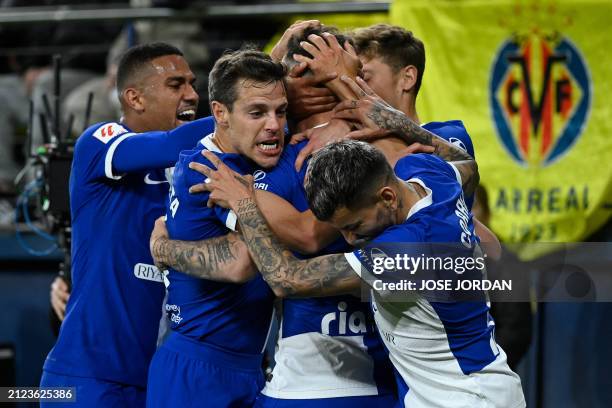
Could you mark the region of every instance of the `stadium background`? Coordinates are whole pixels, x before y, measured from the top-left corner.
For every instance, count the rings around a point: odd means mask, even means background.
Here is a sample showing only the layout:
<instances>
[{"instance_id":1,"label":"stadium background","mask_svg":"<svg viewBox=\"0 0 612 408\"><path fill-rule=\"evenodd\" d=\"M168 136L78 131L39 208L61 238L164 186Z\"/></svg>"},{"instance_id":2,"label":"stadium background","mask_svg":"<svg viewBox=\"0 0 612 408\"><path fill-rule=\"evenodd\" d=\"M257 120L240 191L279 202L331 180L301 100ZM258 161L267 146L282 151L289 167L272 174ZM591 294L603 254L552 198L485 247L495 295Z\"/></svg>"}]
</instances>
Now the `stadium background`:
<instances>
[{"instance_id":1,"label":"stadium background","mask_svg":"<svg viewBox=\"0 0 612 408\"><path fill-rule=\"evenodd\" d=\"M530 262L545 256L554 258L556 246L532 244L611 240L610 214L612 209L612 123L608 118L611 111L607 96L612 92L609 52L611 3L607 1L476 1L427 1L408 0L378 3L365 2L308 4L284 2L218 2L160 1L139 9L142 20L126 20L126 9L107 18L120 24L181 24L181 16L190 15L190 22L200 29L191 39L202 41L201 70L204 74L224 49L238 47L246 40L265 47L294 20L308 17L348 29L383 22L399 25L413 31L426 44L427 64L417 107L422 121L462 119L474 141L483 186L488 193L492 215L491 227L505 243L511 243L521 259ZM533 303L534 335L530 349L519 368L529 407L612 407L612 365L610 303L574 301L570 303ZM48 320L48 290L62 254L57 250L43 256L34 256L20 246L13 230L27 230L23 223L5 223L0 238L0 385L37 386L43 361L54 340ZM7 45L6 28L27 30L27 23L44 12L49 20L53 9L9 8L0 8L3 54L32 52L27 43L15 48ZM27 231L23 231L27 244L40 250L50 247L51 243ZM85 31L87 21L73 5L62 18L73 16ZM116 6L100 4L102 10L116 10ZM20 152L21 136L11 148ZM612 267L612 250L604 260ZM69 44L52 52L68 52Z\"/></svg>"}]
</instances>

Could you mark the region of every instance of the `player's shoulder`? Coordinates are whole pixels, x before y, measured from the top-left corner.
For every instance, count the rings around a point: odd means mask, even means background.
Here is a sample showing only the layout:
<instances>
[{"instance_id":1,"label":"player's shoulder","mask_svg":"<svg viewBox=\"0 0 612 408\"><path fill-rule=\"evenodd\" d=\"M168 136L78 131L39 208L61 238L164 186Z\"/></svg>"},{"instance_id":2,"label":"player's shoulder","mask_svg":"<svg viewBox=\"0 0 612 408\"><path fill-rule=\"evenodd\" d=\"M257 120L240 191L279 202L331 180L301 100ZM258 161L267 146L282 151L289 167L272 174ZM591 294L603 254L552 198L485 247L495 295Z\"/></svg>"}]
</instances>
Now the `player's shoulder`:
<instances>
[{"instance_id":1,"label":"player's shoulder","mask_svg":"<svg viewBox=\"0 0 612 408\"><path fill-rule=\"evenodd\" d=\"M421 217L411 216L404 222L390 226L383 231L380 235L376 237L374 241L378 243L395 243L418 242L424 241L424 231L421 224Z\"/></svg>"},{"instance_id":2,"label":"player's shoulder","mask_svg":"<svg viewBox=\"0 0 612 408\"><path fill-rule=\"evenodd\" d=\"M448 120L450 121L433 122L429 122L423 125L422 127L431 132L441 137L451 143L461 148L473 157L475 153L472 140L464 124L461 120Z\"/></svg>"},{"instance_id":3,"label":"player's shoulder","mask_svg":"<svg viewBox=\"0 0 612 408\"><path fill-rule=\"evenodd\" d=\"M417 172L423 170L448 170L448 163L437 156L431 154L419 153L417 154L410 154L399 159L394 166L394 170L397 176L403 179L411 174L408 173Z\"/></svg>"},{"instance_id":4,"label":"player's shoulder","mask_svg":"<svg viewBox=\"0 0 612 408\"><path fill-rule=\"evenodd\" d=\"M285 146L277 164L272 170L283 171L289 171L296 172L295 167L295 162L299 154L303 148L307 145L308 141L303 141L297 144L289 144Z\"/></svg>"},{"instance_id":5,"label":"player's shoulder","mask_svg":"<svg viewBox=\"0 0 612 408\"><path fill-rule=\"evenodd\" d=\"M91 143L93 142L98 144L105 145L117 137L125 134L132 133L128 127L124 124L116 122L100 122L88 127L82 134L77 141L77 144L87 143Z\"/></svg>"}]
</instances>

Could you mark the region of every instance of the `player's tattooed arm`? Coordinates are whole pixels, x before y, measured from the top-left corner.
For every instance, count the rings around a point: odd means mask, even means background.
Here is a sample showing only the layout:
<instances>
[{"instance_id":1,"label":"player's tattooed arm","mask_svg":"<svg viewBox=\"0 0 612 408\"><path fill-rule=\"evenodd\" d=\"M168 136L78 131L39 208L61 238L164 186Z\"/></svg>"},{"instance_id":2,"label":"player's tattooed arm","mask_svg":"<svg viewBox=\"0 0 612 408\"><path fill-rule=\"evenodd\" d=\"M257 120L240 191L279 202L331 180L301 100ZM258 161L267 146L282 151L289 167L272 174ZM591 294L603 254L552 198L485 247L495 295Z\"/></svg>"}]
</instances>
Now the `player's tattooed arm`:
<instances>
[{"instance_id":1,"label":"player's tattooed arm","mask_svg":"<svg viewBox=\"0 0 612 408\"><path fill-rule=\"evenodd\" d=\"M257 268L276 295L280 297L299 297L326 296L343 293L351 293L359 289L360 279L348 263L343 254L330 255L304 260L299 260L283 246L270 229L256 203L251 176L241 176L227 167L215 156L206 151L202 153L213 163L217 170L205 169L210 180L207 185L210 192L209 205L218 205L233 209L237 216L245 243Z\"/></svg>"},{"instance_id":2,"label":"player's tattooed arm","mask_svg":"<svg viewBox=\"0 0 612 408\"><path fill-rule=\"evenodd\" d=\"M360 77L356 82L346 77L341 78L353 91L356 99L342 102L335 108L335 117L357 123L361 129L352 132L346 136L355 139L372 139L394 135L399 136L409 145L416 143L434 148L432 153L446 161L452 162L459 171L462 177L463 190L469 195L473 193L479 181L478 167L475 161L467 152L442 138L428 131L413 121L401 111L395 109L389 105L377 95L373 91Z\"/></svg>"},{"instance_id":3,"label":"player's tattooed arm","mask_svg":"<svg viewBox=\"0 0 612 408\"><path fill-rule=\"evenodd\" d=\"M283 247L268 227L252 196L238 200L230 204L237 215L245 241L259 270L276 295L280 297L299 296L326 296L334 294L353 292L359 285L360 279L352 270L343 254L328 255L307 260L299 260Z\"/></svg>"},{"instance_id":4,"label":"player's tattooed arm","mask_svg":"<svg viewBox=\"0 0 612 408\"><path fill-rule=\"evenodd\" d=\"M240 234L232 233L222 236L199 241L188 241L170 240L162 216L156 222L150 240L150 249L156 265L161 271L169 267L195 277L217 281L238 283L250 280L256 273L255 267L250 258L247 247Z\"/></svg>"}]
</instances>

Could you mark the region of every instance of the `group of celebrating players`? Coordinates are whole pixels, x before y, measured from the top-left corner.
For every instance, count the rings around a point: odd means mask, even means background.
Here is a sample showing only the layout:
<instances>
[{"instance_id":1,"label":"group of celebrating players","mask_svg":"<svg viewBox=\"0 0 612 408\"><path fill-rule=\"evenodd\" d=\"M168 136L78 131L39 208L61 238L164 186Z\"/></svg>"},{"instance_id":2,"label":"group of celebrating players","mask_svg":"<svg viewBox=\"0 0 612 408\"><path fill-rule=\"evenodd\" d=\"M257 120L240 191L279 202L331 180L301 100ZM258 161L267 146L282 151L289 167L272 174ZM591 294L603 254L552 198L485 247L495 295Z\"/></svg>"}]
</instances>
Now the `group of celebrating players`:
<instances>
[{"instance_id":1,"label":"group of celebrating players","mask_svg":"<svg viewBox=\"0 0 612 408\"><path fill-rule=\"evenodd\" d=\"M70 182L73 240L73 288L57 343L44 364L41 387L76 387L77 406L220 407L525 407L519 377L509 369L504 352L495 344L494 327L485 295L472 302L436 302L418 295L399 302L367 286L373 271L363 244L457 242L472 252L487 242L485 250L495 252L496 237L468 213L479 178L471 141L461 121L420 123L415 106L425 67L424 44L403 28L379 24L344 35L315 21L297 22L286 31L270 55L249 48L227 53L217 61L210 73L208 87L212 117L195 120L198 101L194 76L179 50L164 43L140 45L127 51L118 65L117 84L124 117L119 122L94 124L77 140ZM267 343L277 336L273 370L266 380L261 366ZM170 332L157 348L162 304L170 324ZM279 335L271 331L274 318L279 317ZM359 295L365 281L366 299Z\"/></svg>"}]
</instances>

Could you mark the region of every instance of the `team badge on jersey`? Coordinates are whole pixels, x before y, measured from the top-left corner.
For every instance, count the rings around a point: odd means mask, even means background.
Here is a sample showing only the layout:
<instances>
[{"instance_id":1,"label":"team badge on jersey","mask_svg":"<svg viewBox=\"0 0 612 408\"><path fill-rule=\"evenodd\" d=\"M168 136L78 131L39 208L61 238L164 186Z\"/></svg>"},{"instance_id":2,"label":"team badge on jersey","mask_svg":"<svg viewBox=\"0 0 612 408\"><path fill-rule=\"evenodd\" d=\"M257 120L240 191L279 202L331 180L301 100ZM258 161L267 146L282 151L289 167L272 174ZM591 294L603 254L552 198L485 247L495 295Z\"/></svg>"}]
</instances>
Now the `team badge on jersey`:
<instances>
[{"instance_id":1,"label":"team badge on jersey","mask_svg":"<svg viewBox=\"0 0 612 408\"><path fill-rule=\"evenodd\" d=\"M119 124L115 123L107 123L98 128L93 134L94 137L106 144L114 137L121 134L128 132L124 127Z\"/></svg>"},{"instance_id":2,"label":"team badge on jersey","mask_svg":"<svg viewBox=\"0 0 612 408\"><path fill-rule=\"evenodd\" d=\"M550 35L537 33L529 35L518 36L504 42L493 63L490 87L490 103L497 132L502 143L512 158L521 165L538 166L547 166L569 151L580 135L586 122L591 102L591 82L585 61L576 46L567 38L558 33Z\"/></svg>"}]
</instances>

